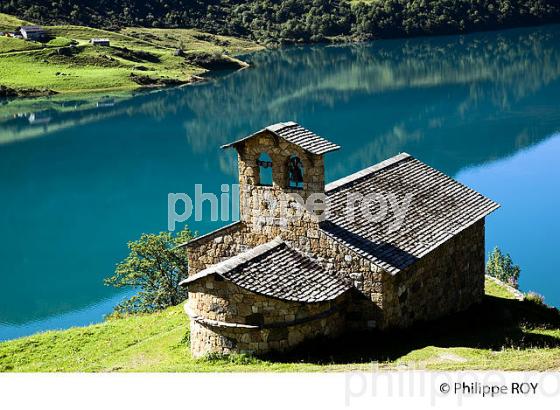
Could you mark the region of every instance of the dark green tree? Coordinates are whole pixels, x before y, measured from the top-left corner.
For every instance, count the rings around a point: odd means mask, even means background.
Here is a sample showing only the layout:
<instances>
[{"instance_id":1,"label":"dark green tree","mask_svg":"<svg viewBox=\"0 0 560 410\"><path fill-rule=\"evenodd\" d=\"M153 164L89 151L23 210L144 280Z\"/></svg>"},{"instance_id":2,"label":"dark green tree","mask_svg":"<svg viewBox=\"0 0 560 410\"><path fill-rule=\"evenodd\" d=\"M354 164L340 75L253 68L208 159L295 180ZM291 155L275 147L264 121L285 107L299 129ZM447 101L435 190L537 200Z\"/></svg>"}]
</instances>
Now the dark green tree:
<instances>
[{"instance_id":1,"label":"dark green tree","mask_svg":"<svg viewBox=\"0 0 560 410\"><path fill-rule=\"evenodd\" d=\"M486 274L507 283L516 288L518 287L518 283L520 272L521 271L519 266L514 264L509 254L503 254L500 249L496 246L493 250L488 259L486 266Z\"/></svg>"},{"instance_id":2,"label":"dark green tree","mask_svg":"<svg viewBox=\"0 0 560 410\"><path fill-rule=\"evenodd\" d=\"M104 281L106 285L113 286L118 288L129 287L139 291L136 295L122 302L115 307L115 313L119 314L152 312L179 304L187 298L187 290L179 286L180 281L188 276L187 250L176 246L190 240L193 236L190 230L186 227L175 235L168 232L162 232L158 234L144 234L137 240L128 243L130 253L116 268L115 274Z\"/></svg>"},{"instance_id":3,"label":"dark green tree","mask_svg":"<svg viewBox=\"0 0 560 410\"><path fill-rule=\"evenodd\" d=\"M0 11L42 24L77 24L112 29L128 26L161 27L191 27L217 34L226 34L254 39L264 43L289 43L318 42L341 36L363 39L401 37L436 34L450 34L549 23L560 22L560 5L558 0L388 0L362 1L334 0L48 0L1 0Z\"/></svg>"}]
</instances>

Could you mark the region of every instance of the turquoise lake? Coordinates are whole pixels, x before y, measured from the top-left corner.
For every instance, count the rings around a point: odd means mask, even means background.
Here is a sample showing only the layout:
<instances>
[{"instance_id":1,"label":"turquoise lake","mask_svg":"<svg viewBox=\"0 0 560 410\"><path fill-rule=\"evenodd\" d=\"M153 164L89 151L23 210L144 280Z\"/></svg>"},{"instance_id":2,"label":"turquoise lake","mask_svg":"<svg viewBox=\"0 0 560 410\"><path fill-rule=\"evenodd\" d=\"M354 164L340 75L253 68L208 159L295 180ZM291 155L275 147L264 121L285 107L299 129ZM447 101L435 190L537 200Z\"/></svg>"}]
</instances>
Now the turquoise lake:
<instances>
[{"instance_id":1,"label":"turquoise lake","mask_svg":"<svg viewBox=\"0 0 560 410\"><path fill-rule=\"evenodd\" d=\"M487 252L497 245L521 266L520 290L541 292L550 305L560 306L560 275L557 270L560 194L560 26L532 28L461 36L382 41L365 44L297 47L263 52L244 57L253 65L250 69L220 75L203 84L112 99L79 96L66 101L40 101L26 105L19 101L0 101L0 341L46 330L99 322L127 293L103 285L103 279L112 273L116 264L127 255L127 243L144 233L167 230L167 195L171 192L194 193L194 185L200 183L205 191L220 193L220 184L236 183L236 159L232 152L219 150L221 144L237 139L272 123L293 120L343 147L326 158L327 181L331 181L405 151L500 203L502 207L486 220ZM224 222L188 222L192 229L204 233L221 226Z\"/></svg>"}]
</instances>

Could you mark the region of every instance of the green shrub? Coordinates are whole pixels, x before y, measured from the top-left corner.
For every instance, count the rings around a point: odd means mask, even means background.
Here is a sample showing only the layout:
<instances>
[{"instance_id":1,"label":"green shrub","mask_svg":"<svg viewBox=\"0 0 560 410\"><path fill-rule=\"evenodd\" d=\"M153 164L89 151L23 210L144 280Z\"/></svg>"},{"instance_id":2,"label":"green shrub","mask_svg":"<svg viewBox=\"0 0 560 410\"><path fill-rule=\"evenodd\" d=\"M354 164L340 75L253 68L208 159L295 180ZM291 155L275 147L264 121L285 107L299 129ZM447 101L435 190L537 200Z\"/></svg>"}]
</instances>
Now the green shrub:
<instances>
[{"instance_id":1,"label":"green shrub","mask_svg":"<svg viewBox=\"0 0 560 410\"><path fill-rule=\"evenodd\" d=\"M524 300L538 305L545 305L544 300L545 300L544 296L535 292L529 291L531 292L526 293L524 297Z\"/></svg>"},{"instance_id":2,"label":"green shrub","mask_svg":"<svg viewBox=\"0 0 560 410\"><path fill-rule=\"evenodd\" d=\"M52 47L65 47L69 46L73 44L73 40L70 39L65 37L56 37L47 42L47 46Z\"/></svg>"},{"instance_id":3,"label":"green shrub","mask_svg":"<svg viewBox=\"0 0 560 410\"><path fill-rule=\"evenodd\" d=\"M493 250L488 259L486 266L486 274L496 278L518 289L518 283L520 272L521 271L519 266L514 264L509 254L504 255L498 247L496 246Z\"/></svg>"},{"instance_id":4,"label":"green shrub","mask_svg":"<svg viewBox=\"0 0 560 410\"><path fill-rule=\"evenodd\" d=\"M243 353L224 354L214 353L210 353L198 359L201 362L217 363L222 362L226 364L231 364L244 365L255 364L259 363L259 359L252 355Z\"/></svg>"},{"instance_id":5,"label":"green shrub","mask_svg":"<svg viewBox=\"0 0 560 410\"><path fill-rule=\"evenodd\" d=\"M143 234L138 241L129 242L130 253L126 259L117 265L115 274L105 280L105 284L116 287L129 287L139 291L136 295L116 306L115 314L142 313L153 312L177 305L187 298L187 291L178 284L188 276L187 250L176 246L189 240L193 237L189 229L186 227L174 236L168 232L162 232L158 234Z\"/></svg>"}]
</instances>

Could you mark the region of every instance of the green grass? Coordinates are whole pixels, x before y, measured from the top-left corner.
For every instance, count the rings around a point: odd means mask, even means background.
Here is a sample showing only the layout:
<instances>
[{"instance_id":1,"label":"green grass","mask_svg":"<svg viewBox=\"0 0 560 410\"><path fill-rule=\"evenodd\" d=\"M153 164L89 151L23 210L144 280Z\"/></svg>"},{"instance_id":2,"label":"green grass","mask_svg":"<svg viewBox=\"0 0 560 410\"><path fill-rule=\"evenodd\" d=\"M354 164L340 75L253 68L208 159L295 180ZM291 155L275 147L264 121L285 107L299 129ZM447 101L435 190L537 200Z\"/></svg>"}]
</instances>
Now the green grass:
<instances>
[{"instance_id":1,"label":"green grass","mask_svg":"<svg viewBox=\"0 0 560 410\"><path fill-rule=\"evenodd\" d=\"M121 33L139 40L143 40L161 47L184 48L188 52L198 51L213 52L225 52L234 55L242 54L248 52L262 50L262 47L250 41L224 36L207 34L198 30L190 29L157 29L135 28L126 28Z\"/></svg>"},{"instance_id":2,"label":"green grass","mask_svg":"<svg viewBox=\"0 0 560 410\"><path fill-rule=\"evenodd\" d=\"M63 36L53 38L46 43L46 46L51 47L66 47L71 45L72 44L72 40L68 38Z\"/></svg>"},{"instance_id":3,"label":"green grass","mask_svg":"<svg viewBox=\"0 0 560 410\"><path fill-rule=\"evenodd\" d=\"M0 54L5 53L25 51L40 49L43 47L40 43L27 41L21 39L6 37L0 37Z\"/></svg>"},{"instance_id":4,"label":"green grass","mask_svg":"<svg viewBox=\"0 0 560 410\"><path fill-rule=\"evenodd\" d=\"M60 93L81 93L91 91L130 90L149 85L162 85L166 83L182 83L189 82L193 76L205 73L206 69L181 56L174 56L175 49L182 48L187 55L206 54L211 53L233 55L261 49L256 44L243 40L220 36L215 36L188 29L126 29L118 33L85 27L68 25L44 27L51 40L45 44L4 37L0 39L0 85L22 90L30 89L51 90ZM89 40L94 37L110 38L111 47L101 47L89 45ZM14 20L5 15L0 15L0 23L14 28ZM76 49L57 51L69 45L72 40L77 43ZM221 58L225 61L239 61L227 56Z\"/></svg>"},{"instance_id":5,"label":"green grass","mask_svg":"<svg viewBox=\"0 0 560 410\"><path fill-rule=\"evenodd\" d=\"M407 330L368 335L353 335L326 343L310 342L298 351L285 355L258 359L240 355L193 360L189 352L187 319L180 306L157 313L108 320L99 324L60 331L51 331L11 341L0 343L0 371L36 372L40 371L97 372L102 371L141 372L241 372L272 371L277 372L370 370L374 364L382 369L402 368L444 370L483 369L518 370L560 370L560 321L558 311L534 303L515 300L511 293L487 280L487 297L482 305L469 311Z\"/></svg>"},{"instance_id":6,"label":"green grass","mask_svg":"<svg viewBox=\"0 0 560 410\"><path fill-rule=\"evenodd\" d=\"M502 298L515 299L516 297L509 289L507 286L502 286L490 279L486 279L485 287L486 293L498 297Z\"/></svg>"},{"instance_id":7,"label":"green grass","mask_svg":"<svg viewBox=\"0 0 560 410\"><path fill-rule=\"evenodd\" d=\"M28 22L20 19L16 17L2 13L0 13L0 31L6 32L7 31L13 31L16 27L29 24Z\"/></svg>"}]
</instances>

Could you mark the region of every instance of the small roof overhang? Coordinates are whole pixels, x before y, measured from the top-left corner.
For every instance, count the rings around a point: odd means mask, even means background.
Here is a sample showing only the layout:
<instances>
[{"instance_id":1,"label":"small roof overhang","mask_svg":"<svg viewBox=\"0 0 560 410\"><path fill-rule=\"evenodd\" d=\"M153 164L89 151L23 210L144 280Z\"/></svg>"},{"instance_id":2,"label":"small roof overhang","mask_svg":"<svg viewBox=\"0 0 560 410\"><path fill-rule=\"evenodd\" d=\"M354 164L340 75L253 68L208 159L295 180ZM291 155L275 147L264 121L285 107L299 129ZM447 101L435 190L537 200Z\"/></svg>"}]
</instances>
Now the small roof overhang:
<instances>
[{"instance_id":1,"label":"small roof overhang","mask_svg":"<svg viewBox=\"0 0 560 410\"><path fill-rule=\"evenodd\" d=\"M306 151L316 155L320 155L340 149L340 146L323 138L294 122L283 122L271 125L255 133L230 143L222 145L221 148L226 148L235 147L240 144L265 132L269 132L278 137L301 148Z\"/></svg>"}]
</instances>

